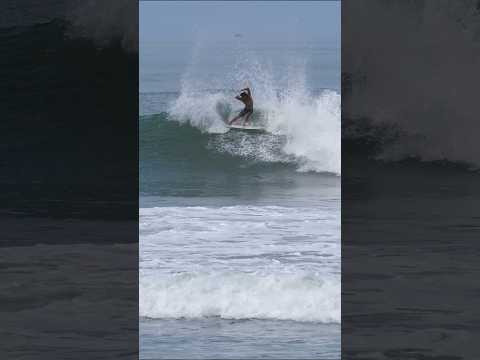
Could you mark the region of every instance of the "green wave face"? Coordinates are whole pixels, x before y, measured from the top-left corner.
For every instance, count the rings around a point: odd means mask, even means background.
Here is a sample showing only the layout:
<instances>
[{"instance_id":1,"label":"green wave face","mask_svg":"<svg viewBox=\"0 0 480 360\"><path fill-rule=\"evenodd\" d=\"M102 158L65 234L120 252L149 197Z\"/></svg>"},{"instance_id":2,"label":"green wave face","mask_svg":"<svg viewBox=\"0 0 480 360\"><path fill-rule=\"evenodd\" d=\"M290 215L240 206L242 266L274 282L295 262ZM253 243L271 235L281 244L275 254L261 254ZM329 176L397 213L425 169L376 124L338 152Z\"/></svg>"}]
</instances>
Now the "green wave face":
<instances>
[{"instance_id":1,"label":"green wave face","mask_svg":"<svg viewBox=\"0 0 480 360\"><path fill-rule=\"evenodd\" d=\"M204 132L188 124L172 121L167 112L155 115L140 117L140 193L144 195L175 196L240 196L255 197L271 191L283 194L287 191L309 183L312 179L332 175L301 173L296 171L298 165L296 159L281 152L287 138L271 134L250 134L233 131L215 134Z\"/></svg>"}]
</instances>

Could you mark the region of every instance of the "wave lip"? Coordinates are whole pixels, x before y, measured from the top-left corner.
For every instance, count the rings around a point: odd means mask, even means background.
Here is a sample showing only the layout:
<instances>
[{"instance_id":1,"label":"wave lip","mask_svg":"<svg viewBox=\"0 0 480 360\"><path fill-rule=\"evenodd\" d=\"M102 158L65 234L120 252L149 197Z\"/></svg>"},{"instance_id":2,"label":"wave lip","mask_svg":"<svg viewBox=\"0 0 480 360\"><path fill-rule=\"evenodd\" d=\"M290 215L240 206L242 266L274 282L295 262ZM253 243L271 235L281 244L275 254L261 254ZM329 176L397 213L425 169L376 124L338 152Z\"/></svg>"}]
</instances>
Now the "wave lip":
<instances>
[{"instance_id":1,"label":"wave lip","mask_svg":"<svg viewBox=\"0 0 480 360\"><path fill-rule=\"evenodd\" d=\"M159 276L150 274L150 276L142 275L140 283L140 316L150 318L200 318L216 316L227 319L255 319L288 320L307 322L340 323L340 282L332 277L309 272L283 273L257 273L235 272L199 273L190 272Z\"/></svg>"}]
</instances>

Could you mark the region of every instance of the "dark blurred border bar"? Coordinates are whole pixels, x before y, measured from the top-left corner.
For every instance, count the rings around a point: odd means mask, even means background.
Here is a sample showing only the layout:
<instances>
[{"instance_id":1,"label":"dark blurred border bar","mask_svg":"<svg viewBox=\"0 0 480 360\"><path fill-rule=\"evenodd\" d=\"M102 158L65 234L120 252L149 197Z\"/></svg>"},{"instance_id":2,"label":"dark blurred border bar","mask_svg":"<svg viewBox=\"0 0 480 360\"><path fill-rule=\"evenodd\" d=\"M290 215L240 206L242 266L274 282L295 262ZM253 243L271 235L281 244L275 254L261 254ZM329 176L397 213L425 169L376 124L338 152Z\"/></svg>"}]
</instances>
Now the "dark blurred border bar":
<instances>
[{"instance_id":1,"label":"dark blurred border bar","mask_svg":"<svg viewBox=\"0 0 480 360\"><path fill-rule=\"evenodd\" d=\"M7 359L23 358L39 359L132 358L138 355L138 7L136 0L94 2L49 0L45 1L4 1L1 6L2 20L0 24L0 119L0 185L2 189L0 197L0 267L2 275L0 310L2 319L0 357Z\"/></svg>"},{"instance_id":2,"label":"dark blurred border bar","mask_svg":"<svg viewBox=\"0 0 480 360\"><path fill-rule=\"evenodd\" d=\"M435 0L389 1L371 0L342 0L342 359L476 359L480 353L478 342L480 313L478 303L480 292L478 257L480 253L480 182L478 148L473 146L472 135L479 133L477 90L471 85L479 82L480 1Z\"/></svg>"}]
</instances>

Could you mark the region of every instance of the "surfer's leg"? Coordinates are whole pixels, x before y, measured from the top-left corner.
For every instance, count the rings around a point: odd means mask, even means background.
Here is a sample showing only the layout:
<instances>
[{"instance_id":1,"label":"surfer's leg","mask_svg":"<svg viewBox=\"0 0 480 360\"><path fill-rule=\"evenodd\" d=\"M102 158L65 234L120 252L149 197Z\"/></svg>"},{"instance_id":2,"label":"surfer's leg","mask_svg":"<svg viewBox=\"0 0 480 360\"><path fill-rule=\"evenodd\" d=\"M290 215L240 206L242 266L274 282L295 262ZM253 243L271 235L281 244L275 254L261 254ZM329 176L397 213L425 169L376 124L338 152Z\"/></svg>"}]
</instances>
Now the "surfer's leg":
<instances>
[{"instance_id":1,"label":"surfer's leg","mask_svg":"<svg viewBox=\"0 0 480 360\"><path fill-rule=\"evenodd\" d=\"M244 121L243 125L245 126L245 124L249 122L249 119L253 112L253 110L249 110L244 119Z\"/></svg>"},{"instance_id":2,"label":"surfer's leg","mask_svg":"<svg viewBox=\"0 0 480 360\"><path fill-rule=\"evenodd\" d=\"M230 125L236 121L242 116L240 115L237 116L230 121L229 122L228 124Z\"/></svg>"},{"instance_id":3,"label":"surfer's leg","mask_svg":"<svg viewBox=\"0 0 480 360\"><path fill-rule=\"evenodd\" d=\"M236 117L229 122L229 126L230 125L239 119L246 114L246 110L244 108Z\"/></svg>"}]
</instances>

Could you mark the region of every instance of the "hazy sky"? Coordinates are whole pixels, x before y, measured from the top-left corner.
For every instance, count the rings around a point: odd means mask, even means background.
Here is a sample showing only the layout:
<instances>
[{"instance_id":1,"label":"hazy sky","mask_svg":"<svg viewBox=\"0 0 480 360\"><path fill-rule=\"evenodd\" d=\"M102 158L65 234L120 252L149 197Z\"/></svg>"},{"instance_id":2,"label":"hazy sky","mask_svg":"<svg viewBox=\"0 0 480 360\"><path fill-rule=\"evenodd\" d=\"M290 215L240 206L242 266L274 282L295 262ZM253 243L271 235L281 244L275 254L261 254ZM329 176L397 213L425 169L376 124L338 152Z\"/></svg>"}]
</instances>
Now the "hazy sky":
<instances>
[{"instance_id":1,"label":"hazy sky","mask_svg":"<svg viewBox=\"0 0 480 360\"><path fill-rule=\"evenodd\" d=\"M198 38L206 38L214 40L223 40L234 39L234 34L242 34L244 39L250 39L271 41L279 40L300 41L305 40L340 45L340 1L218 1L157 1L142 1L140 5L140 41L192 41Z\"/></svg>"}]
</instances>

